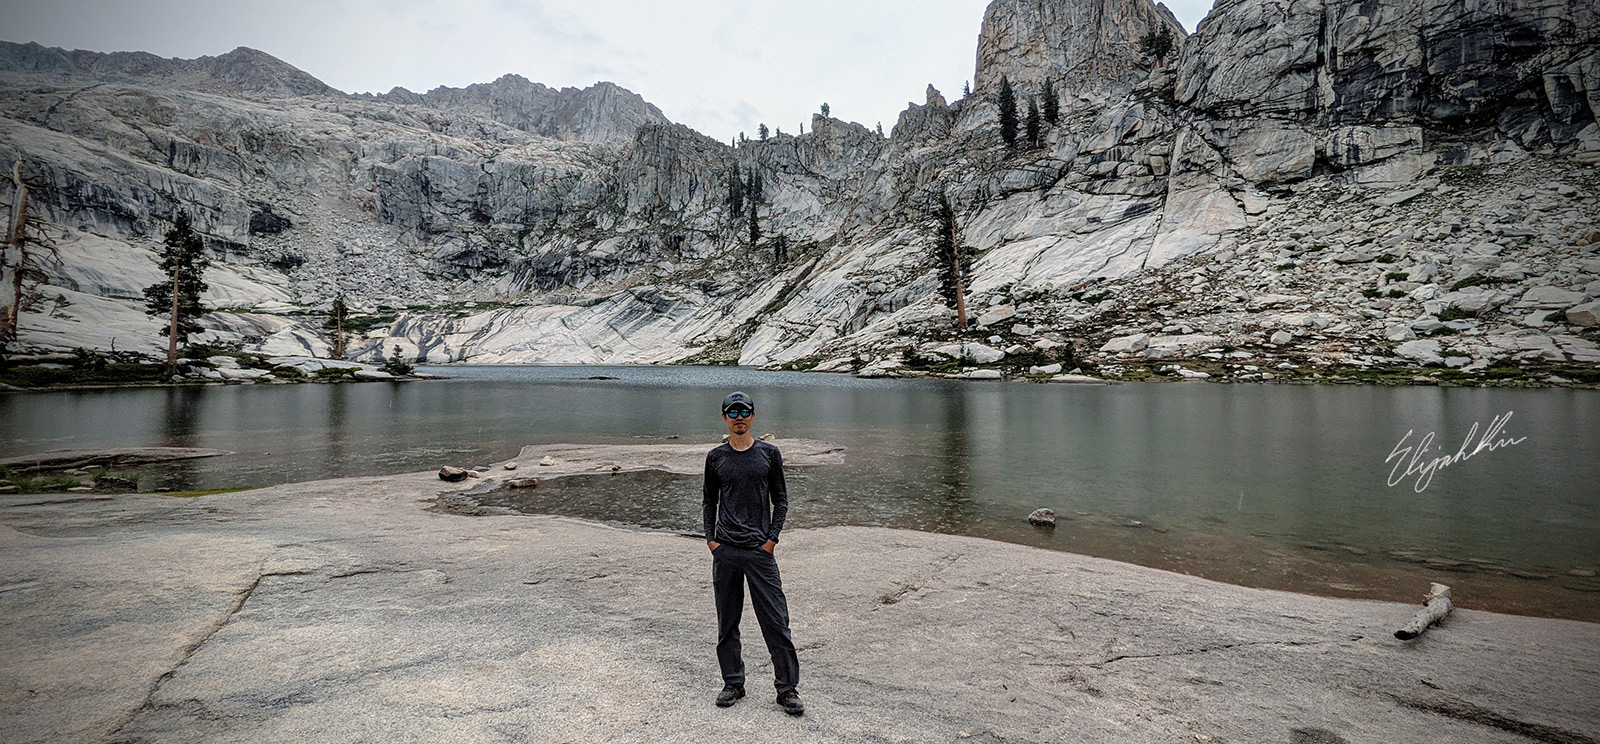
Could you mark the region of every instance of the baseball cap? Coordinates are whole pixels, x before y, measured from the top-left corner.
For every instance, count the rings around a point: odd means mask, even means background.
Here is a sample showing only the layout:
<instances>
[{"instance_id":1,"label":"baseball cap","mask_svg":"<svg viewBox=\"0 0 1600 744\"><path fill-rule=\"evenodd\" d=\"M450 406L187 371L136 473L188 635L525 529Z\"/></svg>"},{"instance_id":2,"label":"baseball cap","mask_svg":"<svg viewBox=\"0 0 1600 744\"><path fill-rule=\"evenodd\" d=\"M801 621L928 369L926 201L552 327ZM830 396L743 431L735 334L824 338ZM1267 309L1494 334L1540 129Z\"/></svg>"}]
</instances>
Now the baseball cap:
<instances>
[{"instance_id":1,"label":"baseball cap","mask_svg":"<svg viewBox=\"0 0 1600 744\"><path fill-rule=\"evenodd\" d=\"M721 409L724 414L731 410L742 409L751 411L753 413L755 409L753 400L747 393L735 391L726 396L722 402Z\"/></svg>"}]
</instances>

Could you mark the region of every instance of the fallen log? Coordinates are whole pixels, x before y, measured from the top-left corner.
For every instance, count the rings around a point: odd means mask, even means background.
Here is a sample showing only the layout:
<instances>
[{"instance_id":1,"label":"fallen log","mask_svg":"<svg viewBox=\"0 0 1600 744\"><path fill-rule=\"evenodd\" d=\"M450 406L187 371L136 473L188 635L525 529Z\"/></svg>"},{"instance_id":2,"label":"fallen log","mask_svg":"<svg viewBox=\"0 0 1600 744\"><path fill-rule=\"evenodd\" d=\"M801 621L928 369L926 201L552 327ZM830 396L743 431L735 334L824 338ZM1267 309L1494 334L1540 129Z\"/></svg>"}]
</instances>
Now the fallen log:
<instances>
[{"instance_id":1,"label":"fallen log","mask_svg":"<svg viewBox=\"0 0 1600 744\"><path fill-rule=\"evenodd\" d=\"M1395 632L1394 636L1401 640L1411 640L1421 635L1430 626L1445 617L1452 609L1451 590L1448 586L1433 582L1429 592L1424 598L1424 608L1418 612L1409 625Z\"/></svg>"}]
</instances>

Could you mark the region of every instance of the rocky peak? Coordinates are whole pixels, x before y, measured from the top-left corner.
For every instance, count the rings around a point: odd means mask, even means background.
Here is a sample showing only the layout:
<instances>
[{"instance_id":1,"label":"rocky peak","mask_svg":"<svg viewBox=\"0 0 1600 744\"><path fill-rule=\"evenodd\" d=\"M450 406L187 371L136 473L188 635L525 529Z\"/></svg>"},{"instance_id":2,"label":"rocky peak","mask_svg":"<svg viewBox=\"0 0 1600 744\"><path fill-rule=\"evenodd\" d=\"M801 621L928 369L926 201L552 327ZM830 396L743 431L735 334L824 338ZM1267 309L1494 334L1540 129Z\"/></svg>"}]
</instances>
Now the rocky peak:
<instances>
[{"instance_id":1,"label":"rocky peak","mask_svg":"<svg viewBox=\"0 0 1600 744\"><path fill-rule=\"evenodd\" d=\"M1140 58L1139 41L1148 32L1168 27L1180 45L1186 33L1167 7L1144 0L994 0L986 11L978 44L975 93L988 96L998 91L1003 76L1018 90L1019 101L1038 92L1048 79L1063 93L1091 93L1131 81L1147 64Z\"/></svg>"},{"instance_id":2,"label":"rocky peak","mask_svg":"<svg viewBox=\"0 0 1600 744\"><path fill-rule=\"evenodd\" d=\"M491 83L470 85L464 88L439 87L420 95L402 88L371 98L396 103L427 106L478 115L526 132L566 141L621 143L633 140L636 131L644 124L667 124L671 123L660 110L636 94L609 82L600 82L588 88L565 88L557 90L513 74L506 74Z\"/></svg>"},{"instance_id":3,"label":"rocky peak","mask_svg":"<svg viewBox=\"0 0 1600 744\"><path fill-rule=\"evenodd\" d=\"M44 47L36 43L20 44L0 41L0 71L39 74L55 77L68 77L104 82L144 84L228 95L287 97L300 96L340 96L340 92L307 73L269 54L246 47L239 47L225 54L191 59L165 58L143 52L123 52L105 53Z\"/></svg>"},{"instance_id":4,"label":"rocky peak","mask_svg":"<svg viewBox=\"0 0 1600 744\"><path fill-rule=\"evenodd\" d=\"M930 84L926 91L925 104L921 105L909 102L907 109L900 114L898 120L891 133L891 138L900 144L919 145L949 137L955 118L955 114L938 89Z\"/></svg>"}]
</instances>

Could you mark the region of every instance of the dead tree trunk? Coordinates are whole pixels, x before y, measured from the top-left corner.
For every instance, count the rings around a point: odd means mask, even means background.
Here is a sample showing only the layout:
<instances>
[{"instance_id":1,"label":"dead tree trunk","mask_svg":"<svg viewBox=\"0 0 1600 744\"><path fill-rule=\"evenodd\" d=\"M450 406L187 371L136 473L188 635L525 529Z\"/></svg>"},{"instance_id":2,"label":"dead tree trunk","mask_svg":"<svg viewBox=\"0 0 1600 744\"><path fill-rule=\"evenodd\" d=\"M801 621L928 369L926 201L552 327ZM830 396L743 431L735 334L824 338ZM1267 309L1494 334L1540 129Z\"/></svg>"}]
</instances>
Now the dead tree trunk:
<instances>
[{"instance_id":1,"label":"dead tree trunk","mask_svg":"<svg viewBox=\"0 0 1600 744\"><path fill-rule=\"evenodd\" d=\"M14 162L12 173L14 196L3 253L0 257L0 302L0 342L15 341L17 337L22 291L22 275L27 227L28 191L20 176L20 162ZM11 272L9 278L4 275L5 271Z\"/></svg>"},{"instance_id":2,"label":"dead tree trunk","mask_svg":"<svg viewBox=\"0 0 1600 744\"><path fill-rule=\"evenodd\" d=\"M952 215L950 222L950 233L949 237L955 258L954 266L957 321L957 331L964 331L967 327L967 318L964 295L965 276L964 275L965 263L958 237L955 224L955 220Z\"/></svg>"},{"instance_id":3,"label":"dead tree trunk","mask_svg":"<svg viewBox=\"0 0 1600 744\"><path fill-rule=\"evenodd\" d=\"M172 312L169 327L168 365L172 374L177 374L177 354L179 325L180 279L182 258L174 262L172 285ZM181 251L185 249L180 246L177 250Z\"/></svg>"},{"instance_id":4,"label":"dead tree trunk","mask_svg":"<svg viewBox=\"0 0 1600 744\"><path fill-rule=\"evenodd\" d=\"M1428 627L1442 619L1452 610L1451 591L1448 586L1432 582L1430 591L1424 598L1425 607L1418 612L1410 624L1394 633L1396 638L1402 640L1411 640L1421 635Z\"/></svg>"}]
</instances>

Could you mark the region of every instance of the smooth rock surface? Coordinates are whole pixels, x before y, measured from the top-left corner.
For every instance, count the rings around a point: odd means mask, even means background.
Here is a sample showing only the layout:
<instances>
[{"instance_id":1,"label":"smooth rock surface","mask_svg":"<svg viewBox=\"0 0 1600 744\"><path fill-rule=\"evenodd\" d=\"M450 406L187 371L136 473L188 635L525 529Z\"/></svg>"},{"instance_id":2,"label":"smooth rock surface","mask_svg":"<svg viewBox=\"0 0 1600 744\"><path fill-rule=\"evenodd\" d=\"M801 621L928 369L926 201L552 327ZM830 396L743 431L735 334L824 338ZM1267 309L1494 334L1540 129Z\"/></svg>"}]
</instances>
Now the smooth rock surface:
<instances>
[{"instance_id":1,"label":"smooth rock surface","mask_svg":"<svg viewBox=\"0 0 1600 744\"><path fill-rule=\"evenodd\" d=\"M0 512L0 696L0 726L9 741L333 742L338 741L754 741L782 734L794 740L848 742L993 740L1131 742L1212 741L1400 741L1510 742L1509 724L1572 742L1600 737L1600 719L1592 704L1600 664L1600 625L1510 616L1459 608L1415 643L1389 637L1417 607L1244 588L1090 557L958 536L862 527L787 530L778 550L800 662L806 717L790 720L766 699L772 669L757 641L744 647L752 696L731 709L719 709L708 555L702 540L551 516L461 516L441 510L454 493L427 472L307 483L191 499L129 494L95 502L8 495Z\"/></svg>"}]
</instances>

